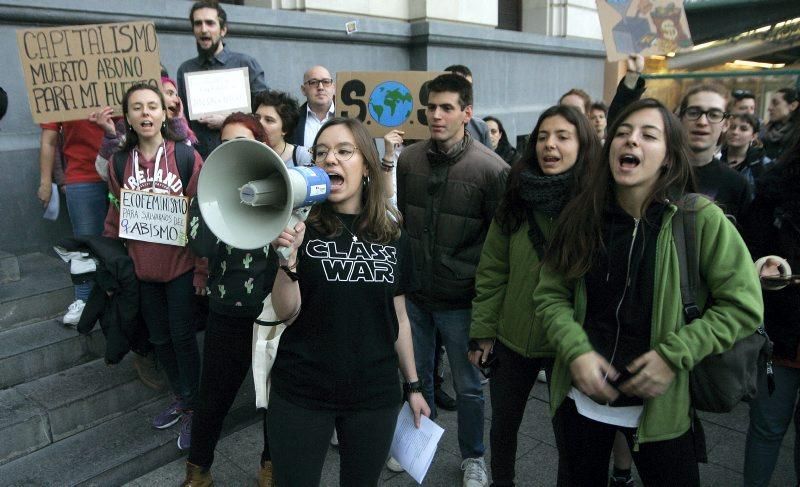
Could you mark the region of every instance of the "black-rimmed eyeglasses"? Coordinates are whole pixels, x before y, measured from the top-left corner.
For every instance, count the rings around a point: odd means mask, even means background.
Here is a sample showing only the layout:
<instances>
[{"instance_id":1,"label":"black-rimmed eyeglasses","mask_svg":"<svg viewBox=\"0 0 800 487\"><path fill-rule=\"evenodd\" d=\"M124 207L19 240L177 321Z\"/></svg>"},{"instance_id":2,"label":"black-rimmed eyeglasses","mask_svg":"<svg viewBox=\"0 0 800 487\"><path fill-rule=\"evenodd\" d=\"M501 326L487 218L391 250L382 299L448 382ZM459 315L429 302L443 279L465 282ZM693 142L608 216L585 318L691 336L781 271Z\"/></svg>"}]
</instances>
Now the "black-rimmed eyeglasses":
<instances>
[{"instance_id":1,"label":"black-rimmed eyeglasses","mask_svg":"<svg viewBox=\"0 0 800 487\"><path fill-rule=\"evenodd\" d=\"M698 120L701 116L706 115L708 121L712 123L719 123L730 116L730 114L722 110L714 108L707 110L703 110L699 107L689 106L681 114L681 116L689 120Z\"/></svg>"},{"instance_id":2,"label":"black-rimmed eyeglasses","mask_svg":"<svg viewBox=\"0 0 800 487\"><path fill-rule=\"evenodd\" d=\"M331 87L333 83L333 79L329 78L324 78L322 79L310 79L304 82L305 85L311 88L317 87L317 86L321 85L326 88Z\"/></svg>"}]
</instances>

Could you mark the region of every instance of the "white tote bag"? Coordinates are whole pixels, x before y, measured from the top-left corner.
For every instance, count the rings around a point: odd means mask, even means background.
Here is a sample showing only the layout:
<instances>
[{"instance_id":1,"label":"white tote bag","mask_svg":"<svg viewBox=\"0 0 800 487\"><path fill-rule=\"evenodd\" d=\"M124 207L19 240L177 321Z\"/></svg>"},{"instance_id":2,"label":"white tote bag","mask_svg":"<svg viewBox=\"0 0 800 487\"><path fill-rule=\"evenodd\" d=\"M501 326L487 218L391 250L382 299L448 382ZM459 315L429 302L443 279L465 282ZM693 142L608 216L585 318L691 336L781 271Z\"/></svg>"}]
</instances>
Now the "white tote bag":
<instances>
[{"instance_id":1,"label":"white tote bag","mask_svg":"<svg viewBox=\"0 0 800 487\"><path fill-rule=\"evenodd\" d=\"M276 358L280 338L287 326L283 323L270 326L260 325L257 321L253 326L252 368L255 388L256 408L268 408L270 381L270 372ZM263 309L257 320L261 322L275 322L279 320L274 312L271 300L271 294L269 294L264 301Z\"/></svg>"}]
</instances>

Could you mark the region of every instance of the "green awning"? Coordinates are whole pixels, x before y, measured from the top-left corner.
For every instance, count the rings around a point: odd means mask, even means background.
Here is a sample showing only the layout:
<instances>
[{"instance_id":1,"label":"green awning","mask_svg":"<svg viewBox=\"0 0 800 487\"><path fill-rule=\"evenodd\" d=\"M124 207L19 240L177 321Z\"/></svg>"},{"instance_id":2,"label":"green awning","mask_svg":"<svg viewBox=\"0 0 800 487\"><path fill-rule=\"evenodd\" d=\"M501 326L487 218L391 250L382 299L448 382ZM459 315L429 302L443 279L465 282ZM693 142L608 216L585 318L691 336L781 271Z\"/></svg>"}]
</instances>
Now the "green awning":
<instances>
[{"instance_id":1,"label":"green awning","mask_svg":"<svg viewBox=\"0 0 800 487\"><path fill-rule=\"evenodd\" d=\"M800 17L800 0L684 0L685 8L693 42L697 44L732 37L751 30Z\"/></svg>"}]
</instances>

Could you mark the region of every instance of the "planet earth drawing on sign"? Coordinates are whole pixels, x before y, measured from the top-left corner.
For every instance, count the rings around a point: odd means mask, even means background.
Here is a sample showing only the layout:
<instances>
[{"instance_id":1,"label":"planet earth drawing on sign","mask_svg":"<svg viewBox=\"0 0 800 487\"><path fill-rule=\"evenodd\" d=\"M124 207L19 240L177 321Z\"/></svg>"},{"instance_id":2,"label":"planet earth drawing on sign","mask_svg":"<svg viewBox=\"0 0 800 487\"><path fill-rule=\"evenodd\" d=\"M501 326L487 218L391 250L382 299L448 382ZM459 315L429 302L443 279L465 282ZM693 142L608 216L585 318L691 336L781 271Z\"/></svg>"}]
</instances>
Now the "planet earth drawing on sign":
<instances>
[{"instance_id":1,"label":"planet earth drawing on sign","mask_svg":"<svg viewBox=\"0 0 800 487\"><path fill-rule=\"evenodd\" d=\"M414 104L413 99L409 90L405 85L397 81L390 80L381 83L377 85L370 95L368 107L372 118L380 124L387 127L395 127L403 124L412 113Z\"/></svg>"}]
</instances>

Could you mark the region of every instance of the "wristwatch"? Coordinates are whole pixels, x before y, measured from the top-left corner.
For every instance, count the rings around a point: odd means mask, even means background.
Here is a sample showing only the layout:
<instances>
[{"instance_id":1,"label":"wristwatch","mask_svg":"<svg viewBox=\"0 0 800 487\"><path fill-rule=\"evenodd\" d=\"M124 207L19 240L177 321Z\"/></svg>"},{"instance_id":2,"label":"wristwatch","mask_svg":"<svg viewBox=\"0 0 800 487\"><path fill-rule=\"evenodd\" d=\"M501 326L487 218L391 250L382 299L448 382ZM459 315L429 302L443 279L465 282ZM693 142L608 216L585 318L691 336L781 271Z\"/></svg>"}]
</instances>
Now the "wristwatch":
<instances>
[{"instance_id":1,"label":"wristwatch","mask_svg":"<svg viewBox=\"0 0 800 487\"><path fill-rule=\"evenodd\" d=\"M405 382L403 385L403 390L406 395L413 393L422 393L422 380L418 380L413 382Z\"/></svg>"}]
</instances>

